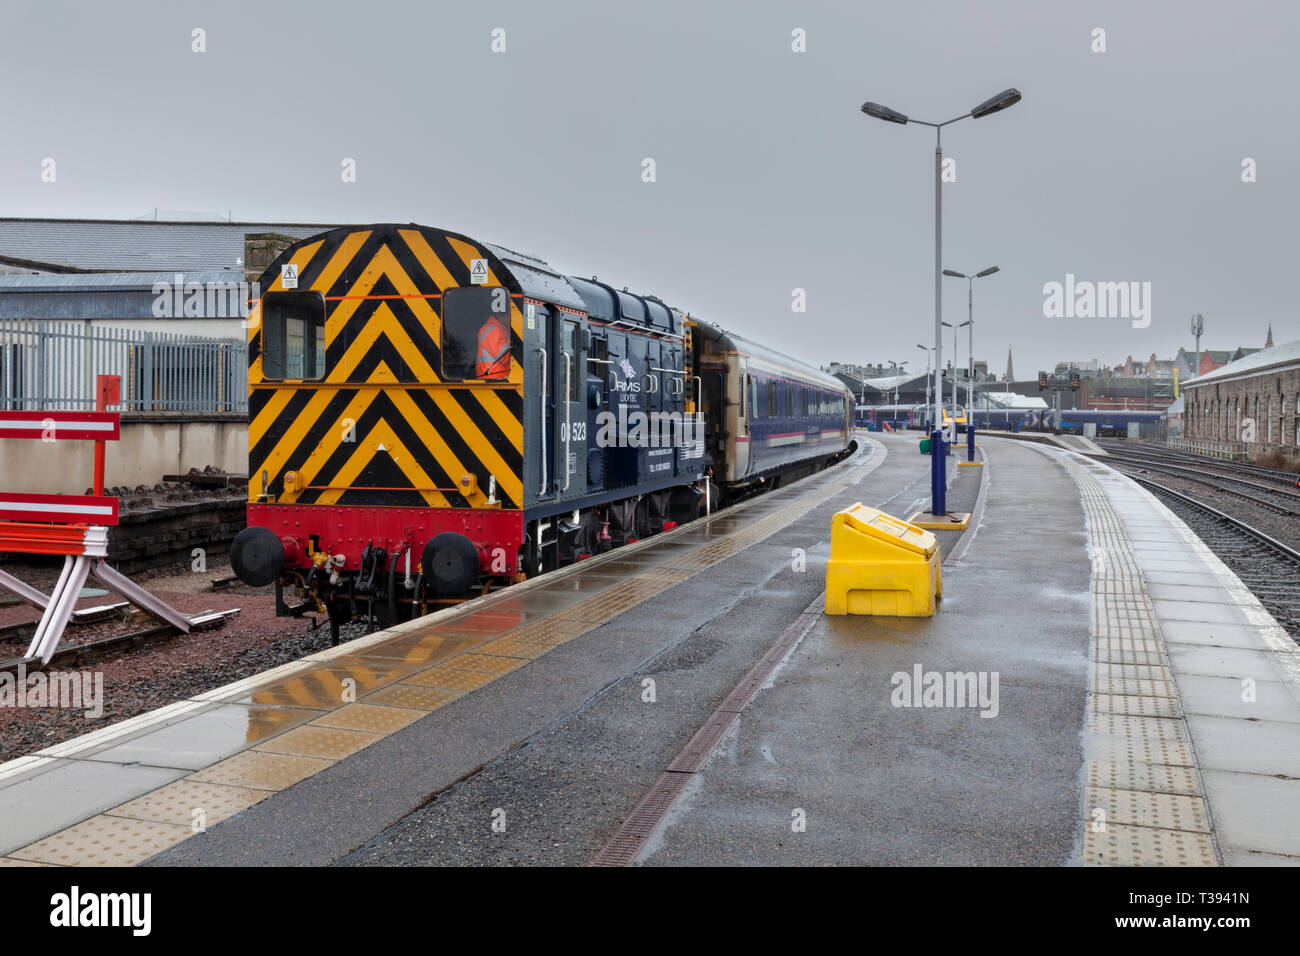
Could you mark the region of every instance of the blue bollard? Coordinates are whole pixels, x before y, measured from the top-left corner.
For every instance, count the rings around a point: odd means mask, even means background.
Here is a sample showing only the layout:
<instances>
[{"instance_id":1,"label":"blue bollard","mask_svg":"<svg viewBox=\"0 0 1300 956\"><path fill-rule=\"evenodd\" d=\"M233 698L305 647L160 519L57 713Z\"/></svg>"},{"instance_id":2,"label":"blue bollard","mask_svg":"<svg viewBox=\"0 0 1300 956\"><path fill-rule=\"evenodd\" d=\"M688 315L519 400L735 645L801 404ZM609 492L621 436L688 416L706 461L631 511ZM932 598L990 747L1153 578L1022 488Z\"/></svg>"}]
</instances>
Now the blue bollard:
<instances>
[{"instance_id":1,"label":"blue bollard","mask_svg":"<svg viewBox=\"0 0 1300 956\"><path fill-rule=\"evenodd\" d=\"M973 423L968 425L967 438L968 461L974 462L975 458L975 443L976 429Z\"/></svg>"},{"instance_id":2,"label":"blue bollard","mask_svg":"<svg viewBox=\"0 0 1300 956\"><path fill-rule=\"evenodd\" d=\"M946 514L946 461L947 451L941 429L936 429L931 435L932 483L932 515L938 516Z\"/></svg>"}]
</instances>

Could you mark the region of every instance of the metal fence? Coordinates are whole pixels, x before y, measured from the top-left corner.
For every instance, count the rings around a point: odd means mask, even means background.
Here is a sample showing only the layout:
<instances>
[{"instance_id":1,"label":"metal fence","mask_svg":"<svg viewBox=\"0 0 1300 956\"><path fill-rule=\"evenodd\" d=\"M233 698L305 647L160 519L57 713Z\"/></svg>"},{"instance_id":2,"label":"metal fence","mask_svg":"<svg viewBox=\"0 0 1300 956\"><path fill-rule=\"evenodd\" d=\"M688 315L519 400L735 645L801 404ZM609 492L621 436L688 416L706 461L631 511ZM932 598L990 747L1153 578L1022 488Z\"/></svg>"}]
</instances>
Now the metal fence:
<instances>
[{"instance_id":1,"label":"metal fence","mask_svg":"<svg viewBox=\"0 0 1300 956\"><path fill-rule=\"evenodd\" d=\"M1238 460L1245 457L1244 448L1240 446L1234 448L1231 443L1221 441L1203 440L1169 439L1166 443L1169 448L1201 455L1228 460Z\"/></svg>"},{"instance_id":2,"label":"metal fence","mask_svg":"<svg viewBox=\"0 0 1300 956\"><path fill-rule=\"evenodd\" d=\"M90 328L88 323L0 319L0 410L70 410L95 408L95 377L103 373L122 376L120 412L138 412L247 413L247 344L238 340L112 328Z\"/></svg>"}]
</instances>

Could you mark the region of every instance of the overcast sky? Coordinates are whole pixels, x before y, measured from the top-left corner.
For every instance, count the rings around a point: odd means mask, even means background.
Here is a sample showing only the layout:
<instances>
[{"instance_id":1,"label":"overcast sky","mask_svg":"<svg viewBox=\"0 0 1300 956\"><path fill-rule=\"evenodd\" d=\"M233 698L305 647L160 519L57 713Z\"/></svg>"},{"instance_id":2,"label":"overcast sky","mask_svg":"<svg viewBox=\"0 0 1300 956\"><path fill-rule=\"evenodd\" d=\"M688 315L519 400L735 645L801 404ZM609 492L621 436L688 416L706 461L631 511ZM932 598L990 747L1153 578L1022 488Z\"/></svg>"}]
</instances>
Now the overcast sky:
<instances>
[{"instance_id":1,"label":"overcast sky","mask_svg":"<svg viewBox=\"0 0 1300 956\"><path fill-rule=\"evenodd\" d=\"M1189 314L1205 314L1204 349L1262 345L1270 320L1277 343L1299 337L1295 228L1300 197L1300 4L1288 2L712 2L334 2L8 3L0 47L9 82L0 104L0 216L134 217L161 209L231 212L237 220L323 222L419 221L536 254L560 270L644 292L813 363L926 359L916 344L933 342L933 130L868 119L858 107L870 99L925 120L949 120L1009 85L1025 97L1012 109L945 129L945 154L956 160L956 181L944 186L944 266L969 273L996 263L1002 272L975 284L975 353L1000 374L1011 346L1020 378L1065 359L1112 362L1190 347ZM1151 282L1151 325L1139 329L1127 318L1045 318L1043 285L1081 280ZM945 279L945 319L966 320L965 282ZM806 289L807 313L791 312L793 289ZM56 183L41 183L43 159L56 159ZM356 183L341 181L343 159L356 160ZM806 31L806 53L792 52L793 30ZM192 52L194 28L205 30L206 53ZM643 159L654 158L656 182L642 182ZM1242 182L1244 159L1255 160L1257 182ZM494 28L504 29L505 53L492 52ZM1092 52L1096 28L1105 30L1105 53Z\"/></svg>"}]
</instances>

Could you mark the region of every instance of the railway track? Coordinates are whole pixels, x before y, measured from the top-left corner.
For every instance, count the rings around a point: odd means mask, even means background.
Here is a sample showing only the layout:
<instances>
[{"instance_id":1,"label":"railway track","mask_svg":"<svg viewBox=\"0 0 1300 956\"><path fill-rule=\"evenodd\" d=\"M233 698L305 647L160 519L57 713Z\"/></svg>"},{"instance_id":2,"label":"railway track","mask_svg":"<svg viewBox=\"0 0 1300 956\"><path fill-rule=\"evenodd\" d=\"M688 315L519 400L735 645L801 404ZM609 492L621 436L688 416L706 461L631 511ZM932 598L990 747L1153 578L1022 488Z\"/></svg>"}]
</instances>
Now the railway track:
<instances>
[{"instance_id":1,"label":"railway track","mask_svg":"<svg viewBox=\"0 0 1300 956\"><path fill-rule=\"evenodd\" d=\"M79 667L96 660L107 654L134 651L155 643L184 635L170 624L161 623L130 632L90 640L75 644L62 645L56 650L48 664L42 665L38 658L18 657L0 660L0 673L32 672L47 667ZM240 613L237 609L233 611L207 613L191 617L191 634L221 627ZM38 621L26 621L0 627L0 641L29 639L37 627Z\"/></svg>"},{"instance_id":2,"label":"railway track","mask_svg":"<svg viewBox=\"0 0 1300 956\"><path fill-rule=\"evenodd\" d=\"M1290 472L1277 470L1243 462L1233 462L1182 452L1112 440L1098 440L1097 444L1102 447L1113 457L1123 457L1147 460L1159 463L1180 462L1198 469L1240 475L1250 475L1270 483L1296 488L1300 475Z\"/></svg>"},{"instance_id":3,"label":"railway track","mask_svg":"<svg viewBox=\"0 0 1300 956\"><path fill-rule=\"evenodd\" d=\"M1131 469L1163 473L1180 479L1209 487L1220 493L1229 495L1248 501L1257 506L1288 517L1300 517L1300 496L1287 493L1252 482L1227 476L1206 476L1194 469L1160 463L1154 460L1132 460L1111 456L1107 463L1124 470L1128 474L1132 474ZM1286 504L1240 490L1226 483L1245 485L1271 495L1279 496Z\"/></svg>"},{"instance_id":4,"label":"railway track","mask_svg":"<svg viewBox=\"0 0 1300 956\"><path fill-rule=\"evenodd\" d=\"M1154 491L1241 579L1292 638L1300 642L1300 588L1295 584L1300 572L1300 551L1245 522L1187 494L1142 476L1130 475L1132 479Z\"/></svg>"}]
</instances>

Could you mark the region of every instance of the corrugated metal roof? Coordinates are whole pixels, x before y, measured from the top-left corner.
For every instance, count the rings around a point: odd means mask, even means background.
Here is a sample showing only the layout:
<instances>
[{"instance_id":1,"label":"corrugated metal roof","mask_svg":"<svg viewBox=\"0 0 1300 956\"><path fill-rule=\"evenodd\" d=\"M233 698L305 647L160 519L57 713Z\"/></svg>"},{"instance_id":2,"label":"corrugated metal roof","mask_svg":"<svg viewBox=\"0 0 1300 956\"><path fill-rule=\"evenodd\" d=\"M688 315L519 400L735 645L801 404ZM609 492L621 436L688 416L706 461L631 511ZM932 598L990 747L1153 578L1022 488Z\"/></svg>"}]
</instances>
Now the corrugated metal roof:
<instances>
[{"instance_id":1,"label":"corrugated metal roof","mask_svg":"<svg viewBox=\"0 0 1300 956\"><path fill-rule=\"evenodd\" d=\"M1300 339L1268 349L1263 349L1184 383L1182 387L1186 389L1262 373L1300 364Z\"/></svg>"},{"instance_id":2,"label":"corrugated metal roof","mask_svg":"<svg viewBox=\"0 0 1300 956\"><path fill-rule=\"evenodd\" d=\"M0 256L49 266L111 272L178 270L234 270L244 256L244 234L277 233L303 239L337 227L328 224L223 222L185 222L114 220L69 220L0 218Z\"/></svg>"},{"instance_id":3,"label":"corrugated metal roof","mask_svg":"<svg viewBox=\"0 0 1300 956\"><path fill-rule=\"evenodd\" d=\"M1040 397L1033 397L1014 392L1005 392L989 389L979 396L981 406L986 398L989 406L994 406L999 410L1043 410L1049 407L1046 401Z\"/></svg>"},{"instance_id":4,"label":"corrugated metal roof","mask_svg":"<svg viewBox=\"0 0 1300 956\"><path fill-rule=\"evenodd\" d=\"M864 383L866 387L875 389L882 392L887 391L893 391L896 387L900 388L905 385L917 381L925 381L928 373L922 372L917 372L885 377L867 379Z\"/></svg>"}]
</instances>

